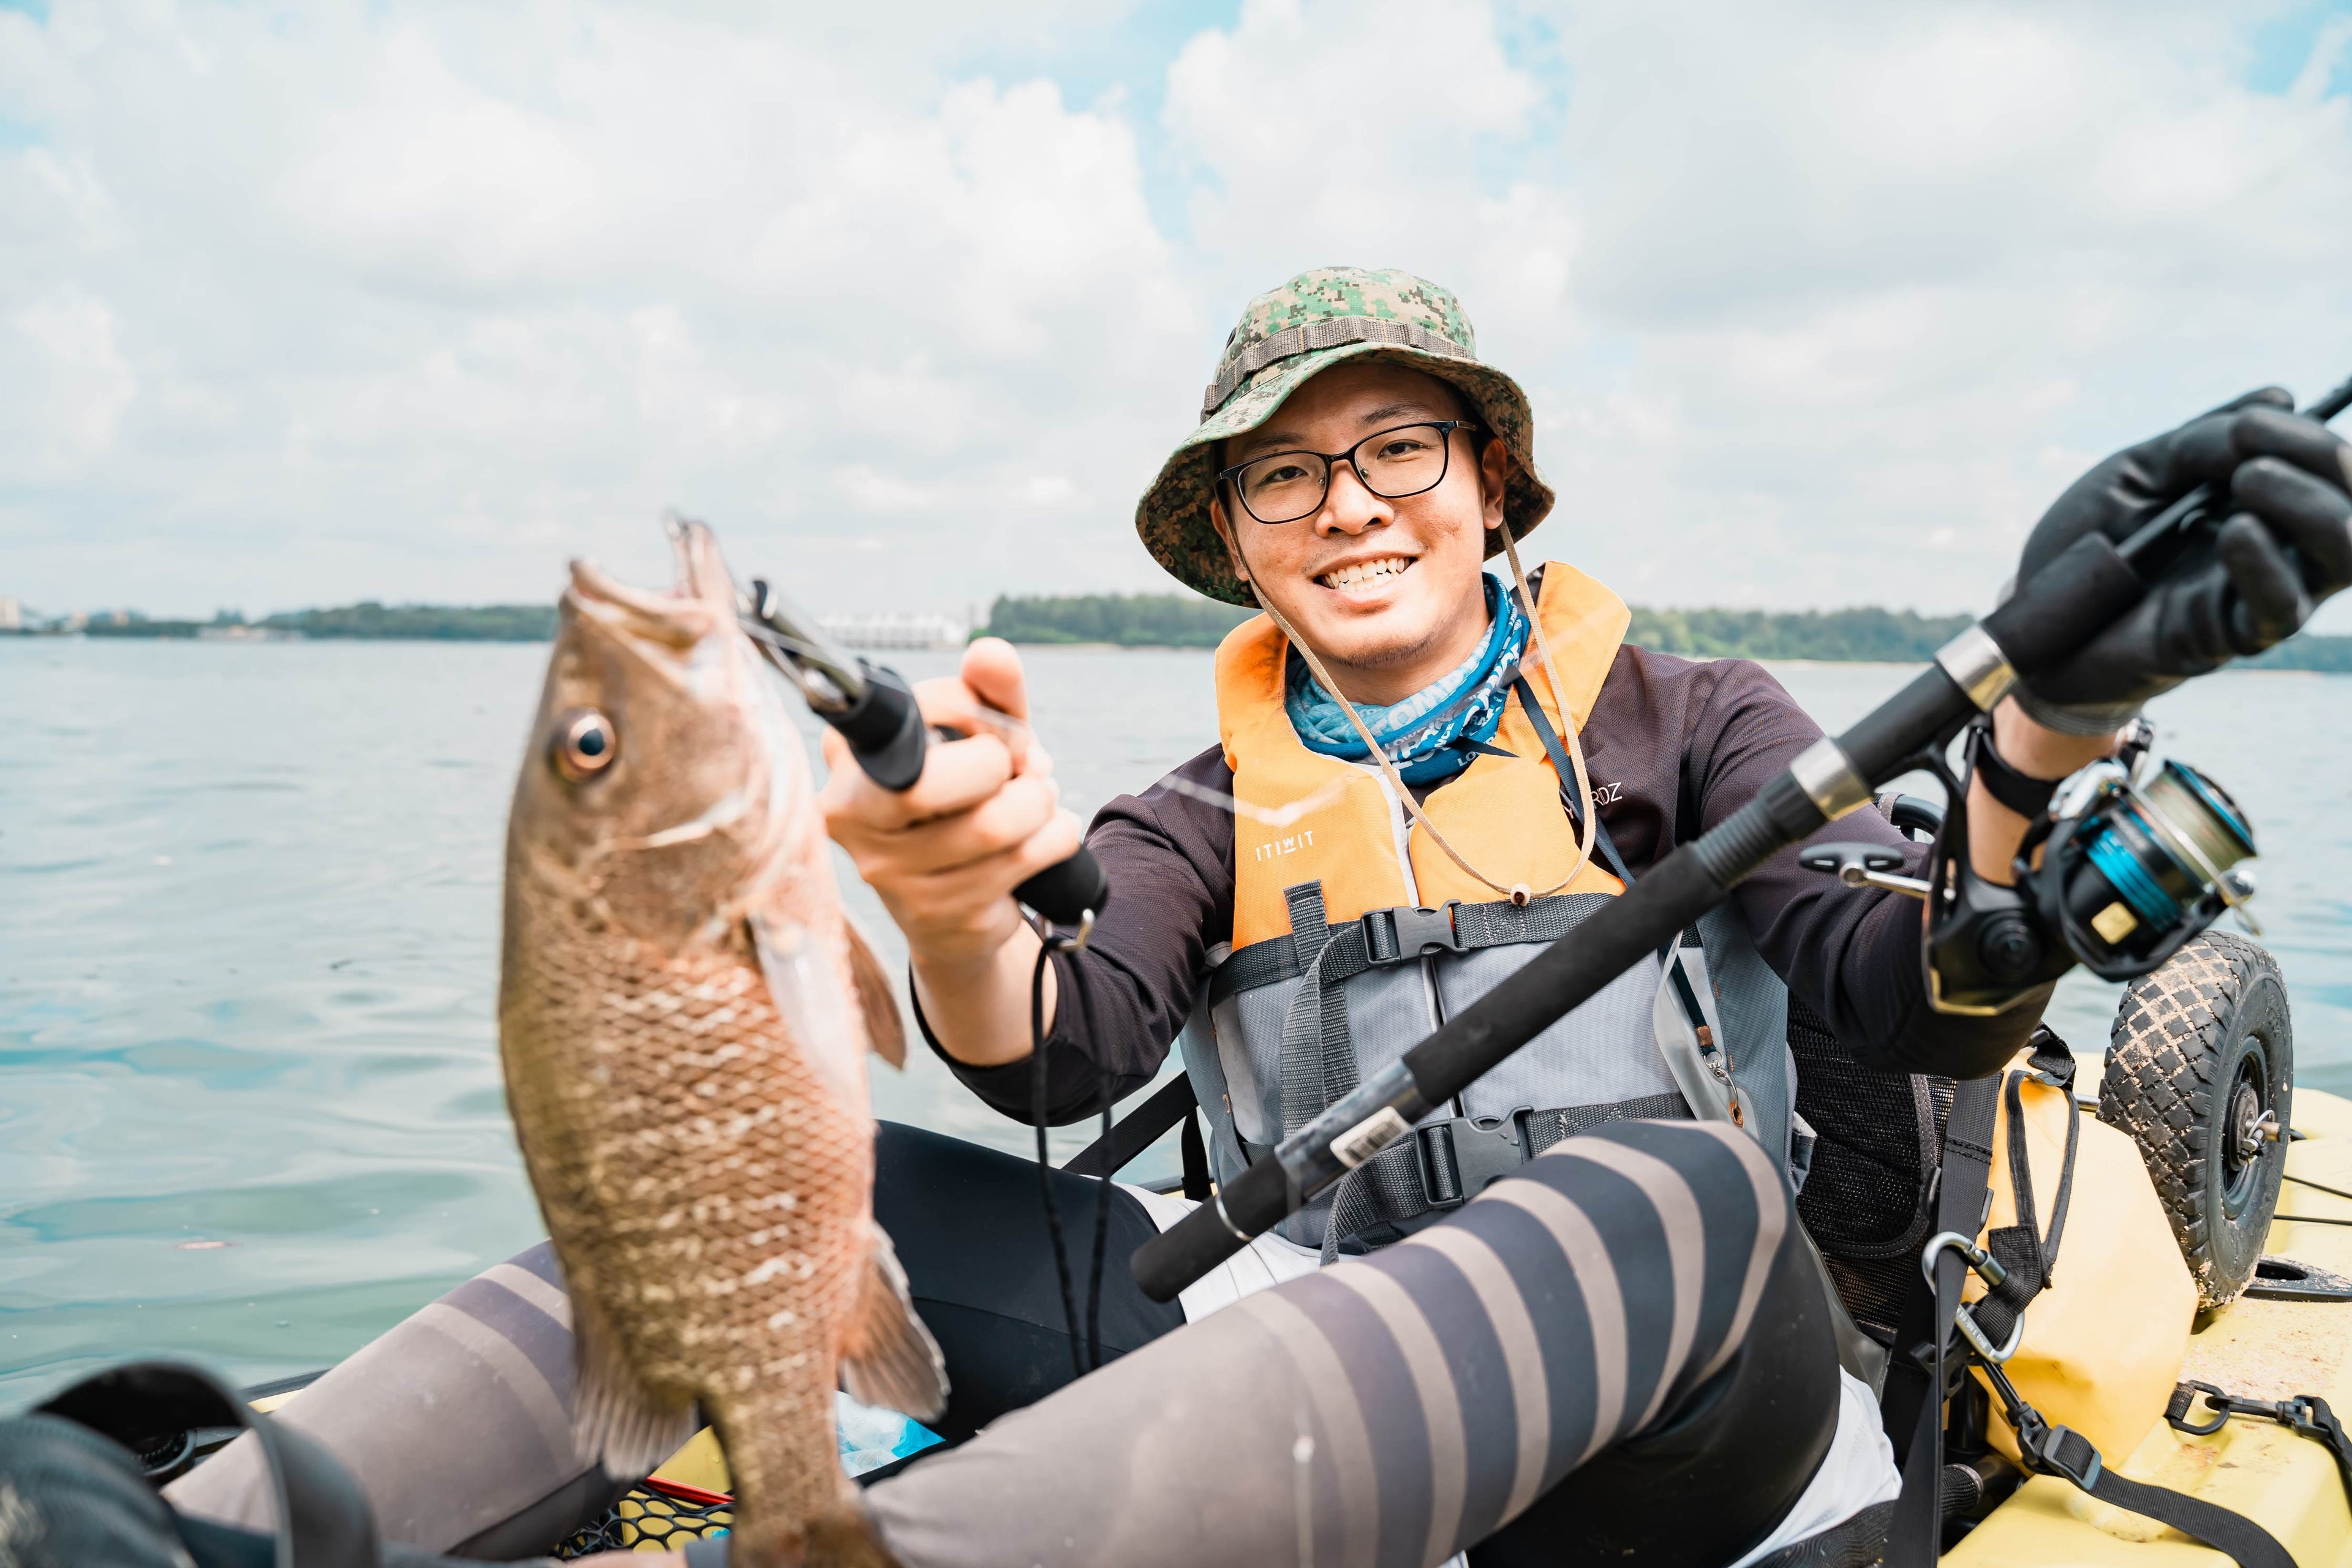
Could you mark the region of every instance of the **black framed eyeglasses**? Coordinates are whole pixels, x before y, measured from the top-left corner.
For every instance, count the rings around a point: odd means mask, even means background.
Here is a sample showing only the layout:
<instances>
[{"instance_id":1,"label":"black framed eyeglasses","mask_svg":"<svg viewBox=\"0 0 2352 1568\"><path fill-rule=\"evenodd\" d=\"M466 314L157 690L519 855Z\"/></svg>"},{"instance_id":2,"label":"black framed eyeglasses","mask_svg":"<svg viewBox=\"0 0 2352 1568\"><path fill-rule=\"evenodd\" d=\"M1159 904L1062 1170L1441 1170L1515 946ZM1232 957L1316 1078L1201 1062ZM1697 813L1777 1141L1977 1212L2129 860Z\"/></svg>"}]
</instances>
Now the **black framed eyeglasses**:
<instances>
[{"instance_id":1,"label":"black framed eyeglasses","mask_svg":"<svg viewBox=\"0 0 2352 1568\"><path fill-rule=\"evenodd\" d=\"M1475 433L1481 426L1465 420L1442 420L1399 426L1374 433L1344 452L1326 454L1301 449L1265 454L1220 470L1216 477L1219 484L1230 484L1244 509L1259 523L1272 525L1296 521L1319 512L1328 495L1333 464L1348 462L1371 494L1389 500L1402 499L1432 489L1447 476L1451 433L1457 429Z\"/></svg>"}]
</instances>

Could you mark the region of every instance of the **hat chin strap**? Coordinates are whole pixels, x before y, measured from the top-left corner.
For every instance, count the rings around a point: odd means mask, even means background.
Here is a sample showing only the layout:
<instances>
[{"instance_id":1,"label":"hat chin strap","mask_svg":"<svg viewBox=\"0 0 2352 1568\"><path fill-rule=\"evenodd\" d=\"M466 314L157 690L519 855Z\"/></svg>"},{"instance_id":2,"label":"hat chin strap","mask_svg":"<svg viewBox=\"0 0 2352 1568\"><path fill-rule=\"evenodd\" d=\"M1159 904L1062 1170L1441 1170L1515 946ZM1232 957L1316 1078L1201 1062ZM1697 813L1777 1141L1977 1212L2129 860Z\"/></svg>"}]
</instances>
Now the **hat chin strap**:
<instances>
[{"instance_id":1,"label":"hat chin strap","mask_svg":"<svg viewBox=\"0 0 2352 1568\"><path fill-rule=\"evenodd\" d=\"M1524 882L1506 885L1486 875L1454 849L1423 809L1381 746L1373 738L1354 705L1331 678L1315 650L1265 595L1258 592L1255 575L1243 553L1237 531L1230 541L1236 557L1252 574L1247 581L1253 597L1304 659L1316 679L1335 698L1408 814L1457 868L1479 882L1518 906L1568 889L1591 859L1598 817L1577 721L1570 706L1507 521L1500 526L1521 609L1528 620L1570 752L1575 788L1586 805L1578 815L1579 856L1570 873L1552 887L1535 892Z\"/></svg>"}]
</instances>

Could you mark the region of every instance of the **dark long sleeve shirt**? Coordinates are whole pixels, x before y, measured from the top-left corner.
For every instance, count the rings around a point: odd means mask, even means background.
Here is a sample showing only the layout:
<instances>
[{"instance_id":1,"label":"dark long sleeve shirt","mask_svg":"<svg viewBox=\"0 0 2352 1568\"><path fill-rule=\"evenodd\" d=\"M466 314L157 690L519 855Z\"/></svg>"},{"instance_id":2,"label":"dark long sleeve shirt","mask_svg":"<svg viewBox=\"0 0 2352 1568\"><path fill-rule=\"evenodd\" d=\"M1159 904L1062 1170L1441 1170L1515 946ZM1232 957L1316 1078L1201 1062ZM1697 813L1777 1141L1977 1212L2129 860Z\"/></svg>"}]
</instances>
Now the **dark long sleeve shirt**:
<instances>
[{"instance_id":1,"label":"dark long sleeve shirt","mask_svg":"<svg viewBox=\"0 0 2352 1568\"><path fill-rule=\"evenodd\" d=\"M1234 883L1234 823L1226 812L1162 783L1105 805L1086 838L1108 874L1112 895L1078 963L1091 1005L1092 1029L1086 1027L1064 954L1055 1024L1046 1046L1048 1118L1057 1124L1077 1120L1150 1080L1193 1006L1212 948L1231 939ZM1749 660L1693 661L1626 645L1620 648L1581 734L1601 818L1636 879L1675 847L1712 828L1753 797L1822 732L1771 675ZM1995 1070L2017 1051L2038 1021L2047 992L1994 1017L1948 1016L1929 1007L1918 953L1920 905L1891 891L1848 888L1827 875L1800 868L1794 847L1777 855L1733 890L1762 956L1857 1058L1887 1068L1974 1078ZM978 1068L945 1059L984 1102L1020 1121L1031 1117L1032 1063ZM1927 854L1871 812L1858 812L1822 828L1807 843L1866 840L1898 847L1917 874ZM1233 775L1214 745L1170 774L1230 795Z\"/></svg>"}]
</instances>

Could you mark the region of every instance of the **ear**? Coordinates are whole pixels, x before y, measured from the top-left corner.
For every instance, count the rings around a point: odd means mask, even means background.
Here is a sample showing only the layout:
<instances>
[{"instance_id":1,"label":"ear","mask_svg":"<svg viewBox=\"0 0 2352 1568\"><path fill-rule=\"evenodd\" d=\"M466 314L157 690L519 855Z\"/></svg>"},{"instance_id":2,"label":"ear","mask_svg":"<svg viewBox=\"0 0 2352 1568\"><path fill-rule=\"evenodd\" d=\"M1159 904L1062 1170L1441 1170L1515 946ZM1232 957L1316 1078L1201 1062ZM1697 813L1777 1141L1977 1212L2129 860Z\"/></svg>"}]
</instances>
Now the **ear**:
<instances>
[{"instance_id":1,"label":"ear","mask_svg":"<svg viewBox=\"0 0 2352 1568\"><path fill-rule=\"evenodd\" d=\"M1213 496L1210 505L1210 518L1213 527L1226 548L1235 579L1245 584L1250 581L1248 570L1235 543L1231 525L1220 495Z\"/></svg>"},{"instance_id":2,"label":"ear","mask_svg":"<svg viewBox=\"0 0 2352 1568\"><path fill-rule=\"evenodd\" d=\"M1489 532L1497 530L1503 525L1507 485L1512 462L1506 443L1499 437L1490 437L1481 452L1479 465L1483 525Z\"/></svg>"}]
</instances>

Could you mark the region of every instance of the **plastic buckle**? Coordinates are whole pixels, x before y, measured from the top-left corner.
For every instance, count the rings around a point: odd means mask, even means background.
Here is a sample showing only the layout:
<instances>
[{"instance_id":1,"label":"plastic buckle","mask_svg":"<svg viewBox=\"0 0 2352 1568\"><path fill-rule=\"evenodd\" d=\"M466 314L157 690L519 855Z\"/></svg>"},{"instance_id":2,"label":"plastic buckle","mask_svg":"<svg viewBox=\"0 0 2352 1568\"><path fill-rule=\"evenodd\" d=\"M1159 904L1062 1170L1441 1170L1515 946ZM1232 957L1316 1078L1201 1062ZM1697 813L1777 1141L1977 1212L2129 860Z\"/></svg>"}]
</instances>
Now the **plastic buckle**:
<instances>
[{"instance_id":1,"label":"plastic buckle","mask_svg":"<svg viewBox=\"0 0 2352 1568\"><path fill-rule=\"evenodd\" d=\"M1454 1208L1477 1196L1491 1182L1515 1173L1528 1159L1517 1131L1521 1111L1507 1117L1459 1117L1419 1130L1423 1166L1424 1194L1435 1208ZM1440 1200L1436 1195L1439 1184L1434 1178L1442 1147L1454 1179L1454 1195Z\"/></svg>"},{"instance_id":2,"label":"plastic buckle","mask_svg":"<svg viewBox=\"0 0 2352 1568\"><path fill-rule=\"evenodd\" d=\"M2094 1492L2104 1468L2101 1456L2088 1439L2066 1426L2036 1423L2018 1432L2021 1452L2030 1454L2042 1472L2062 1477L2086 1492ZM2065 1460L2061 1452L2069 1438L2080 1444L2088 1456L2087 1463L2078 1467Z\"/></svg>"},{"instance_id":3,"label":"plastic buckle","mask_svg":"<svg viewBox=\"0 0 2352 1568\"><path fill-rule=\"evenodd\" d=\"M1465 951L1453 914L1462 900L1450 900L1440 909L1402 907L1370 910L1360 917L1368 956L1374 965L1382 965L1416 958L1433 949L1459 952Z\"/></svg>"}]
</instances>

